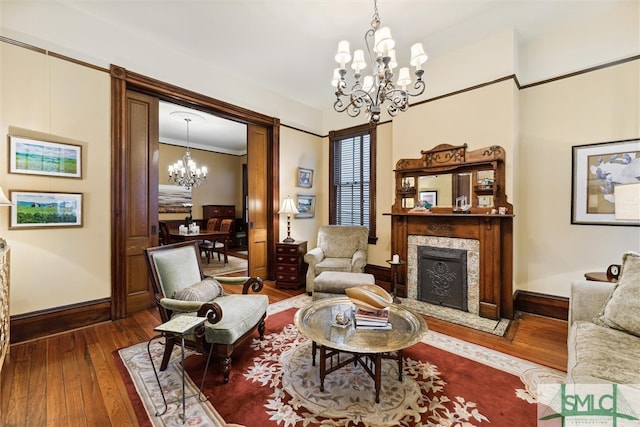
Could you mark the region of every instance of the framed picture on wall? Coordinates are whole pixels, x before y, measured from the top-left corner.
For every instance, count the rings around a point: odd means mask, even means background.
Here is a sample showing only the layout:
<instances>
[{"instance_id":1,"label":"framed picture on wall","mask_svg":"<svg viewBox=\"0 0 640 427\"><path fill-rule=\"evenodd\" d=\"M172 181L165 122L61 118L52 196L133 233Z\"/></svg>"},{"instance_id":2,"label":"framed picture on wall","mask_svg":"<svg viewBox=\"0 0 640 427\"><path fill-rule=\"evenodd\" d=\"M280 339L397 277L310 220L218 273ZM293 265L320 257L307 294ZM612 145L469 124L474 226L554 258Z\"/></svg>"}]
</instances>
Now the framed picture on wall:
<instances>
[{"instance_id":1,"label":"framed picture on wall","mask_svg":"<svg viewBox=\"0 0 640 427\"><path fill-rule=\"evenodd\" d=\"M18 136L9 135L9 172L19 174L43 175L47 176L71 178L82 178L82 147L78 145L45 141Z\"/></svg>"},{"instance_id":2,"label":"framed picture on wall","mask_svg":"<svg viewBox=\"0 0 640 427\"><path fill-rule=\"evenodd\" d=\"M297 173L298 171L297 186L300 187L307 188L311 188L313 184L313 170L304 168L298 168Z\"/></svg>"},{"instance_id":3,"label":"framed picture on wall","mask_svg":"<svg viewBox=\"0 0 640 427\"><path fill-rule=\"evenodd\" d=\"M297 208L299 213L294 216L297 218L313 218L315 215L315 195L303 195L297 194Z\"/></svg>"},{"instance_id":4,"label":"framed picture on wall","mask_svg":"<svg viewBox=\"0 0 640 427\"><path fill-rule=\"evenodd\" d=\"M582 145L572 147L572 190L571 223L576 224L605 225L640 225L640 207L637 200L640 193L640 182L637 177L640 169L640 139L628 140ZM619 185L630 191L619 192L614 189ZM620 200L616 200L616 193L620 193ZM623 207L626 214L621 215Z\"/></svg>"},{"instance_id":5,"label":"framed picture on wall","mask_svg":"<svg viewBox=\"0 0 640 427\"><path fill-rule=\"evenodd\" d=\"M11 206L10 223L10 229L58 228L67 227L82 227L82 193L74 193L38 192L28 191L10 191L10 199L14 205Z\"/></svg>"}]
</instances>

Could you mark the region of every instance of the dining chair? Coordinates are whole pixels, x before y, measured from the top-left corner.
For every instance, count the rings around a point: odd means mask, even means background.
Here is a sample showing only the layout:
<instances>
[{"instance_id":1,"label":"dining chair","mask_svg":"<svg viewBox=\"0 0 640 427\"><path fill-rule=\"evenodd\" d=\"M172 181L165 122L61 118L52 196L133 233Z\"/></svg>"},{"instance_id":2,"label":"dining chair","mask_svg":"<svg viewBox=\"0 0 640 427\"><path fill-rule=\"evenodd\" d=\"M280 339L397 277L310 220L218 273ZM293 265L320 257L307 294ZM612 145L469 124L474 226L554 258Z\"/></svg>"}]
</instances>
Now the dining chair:
<instances>
[{"instance_id":1,"label":"dining chair","mask_svg":"<svg viewBox=\"0 0 640 427\"><path fill-rule=\"evenodd\" d=\"M234 223L234 219L222 219L219 232L225 232L226 234L222 237L218 238L214 243L214 250L218 255L218 260L220 261L222 252L224 255L224 264L228 264L228 248L231 242L231 233L233 229Z\"/></svg>"},{"instance_id":2,"label":"dining chair","mask_svg":"<svg viewBox=\"0 0 640 427\"><path fill-rule=\"evenodd\" d=\"M199 248L201 253L204 252L207 260L207 264L211 263L210 262L210 258L212 257L215 250L215 241L205 240L201 240L203 241L199 241ZM216 231L219 227L219 218L211 218L207 220L206 231Z\"/></svg>"}]
</instances>

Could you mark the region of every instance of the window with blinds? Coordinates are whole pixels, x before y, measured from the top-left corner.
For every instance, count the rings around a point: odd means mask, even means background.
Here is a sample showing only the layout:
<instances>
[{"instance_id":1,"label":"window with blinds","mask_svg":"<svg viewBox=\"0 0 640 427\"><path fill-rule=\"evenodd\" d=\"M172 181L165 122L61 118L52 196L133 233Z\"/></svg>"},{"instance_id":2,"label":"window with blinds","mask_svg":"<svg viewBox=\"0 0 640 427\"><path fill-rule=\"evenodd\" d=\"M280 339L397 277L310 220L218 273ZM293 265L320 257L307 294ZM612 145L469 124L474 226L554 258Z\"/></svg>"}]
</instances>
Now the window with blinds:
<instances>
[{"instance_id":1,"label":"window with blinds","mask_svg":"<svg viewBox=\"0 0 640 427\"><path fill-rule=\"evenodd\" d=\"M330 219L332 224L341 225L363 225L369 229L370 240L375 241L375 172L375 128L367 125L340 131L330 133L331 144L330 161L330 192L331 198Z\"/></svg>"}]
</instances>

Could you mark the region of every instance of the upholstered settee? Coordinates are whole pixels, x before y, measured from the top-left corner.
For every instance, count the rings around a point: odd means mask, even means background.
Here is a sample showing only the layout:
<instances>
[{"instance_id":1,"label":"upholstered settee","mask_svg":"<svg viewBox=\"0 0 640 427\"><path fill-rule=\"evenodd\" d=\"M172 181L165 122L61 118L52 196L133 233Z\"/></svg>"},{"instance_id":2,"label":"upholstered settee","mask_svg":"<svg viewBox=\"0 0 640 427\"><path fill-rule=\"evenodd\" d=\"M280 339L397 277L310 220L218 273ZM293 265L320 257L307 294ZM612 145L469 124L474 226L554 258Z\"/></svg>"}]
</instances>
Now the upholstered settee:
<instances>
[{"instance_id":1,"label":"upholstered settee","mask_svg":"<svg viewBox=\"0 0 640 427\"><path fill-rule=\"evenodd\" d=\"M310 295L313 290L313 282L316 276L325 271L362 273L367 263L368 237L368 229L363 226L322 225L319 229L317 239L317 246L305 254L304 260L308 265L306 280L306 290Z\"/></svg>"},{"instance_id":2,"label":"upholstered settee","mask_svg":"<svg viewBox=\"0 0 640 427\"><path fill-rule=\"evenodd\" d=\"M572 282L569 311L568 356L567 383L585 384L605 383L628 384L638 386L640 382L640 364L638 360L640 353L640 254L628 252L623 255L623 261L618 283L577 280Z\"/></svg>"}]
</instances>

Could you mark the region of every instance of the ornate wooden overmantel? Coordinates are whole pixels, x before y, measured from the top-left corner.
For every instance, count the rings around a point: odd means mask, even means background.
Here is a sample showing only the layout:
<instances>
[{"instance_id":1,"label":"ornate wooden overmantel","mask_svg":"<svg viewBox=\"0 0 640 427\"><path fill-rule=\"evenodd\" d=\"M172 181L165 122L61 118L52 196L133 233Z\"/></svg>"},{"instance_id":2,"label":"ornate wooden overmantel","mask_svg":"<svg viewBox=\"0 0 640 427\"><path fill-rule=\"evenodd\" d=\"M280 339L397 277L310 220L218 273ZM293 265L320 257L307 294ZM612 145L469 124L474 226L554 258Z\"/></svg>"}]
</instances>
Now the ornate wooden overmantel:
<instances>
[{"instance_id":1,"label":"ornate wooden overmantel","mask_svg":"<svg viewBox=\"0 0 640 427\"><path fill-rule=\"evenodd\" d=\"M479 316L493 319L504 318L513 318L513 206L508 202L505 192L505 150L498 145L467 152L467 145L455 146L444 144L427 151L421 151L421 157L416 159L400 159L396 164L396 199L391 211L392 228L391 251L407 261L409 235L473 239L479 241ZM452 194L456 195L456 176L461 175L471 178L471 186L467 190L472 205L463 212L457 212L453 206L434 206L427 211L417 212L412 208L418 204L418 176L453 173ZM407 263L398 266L398 295L407 297ZM477 178L489 170L493 175L492 182L478 182ZM485 196L492 197L492 206L479 206L478 199ZM491 213L499 207L506 208L507 214ZM407 182L413 183L414 187L408 186Z\"/></svg>"}]
</instances>

